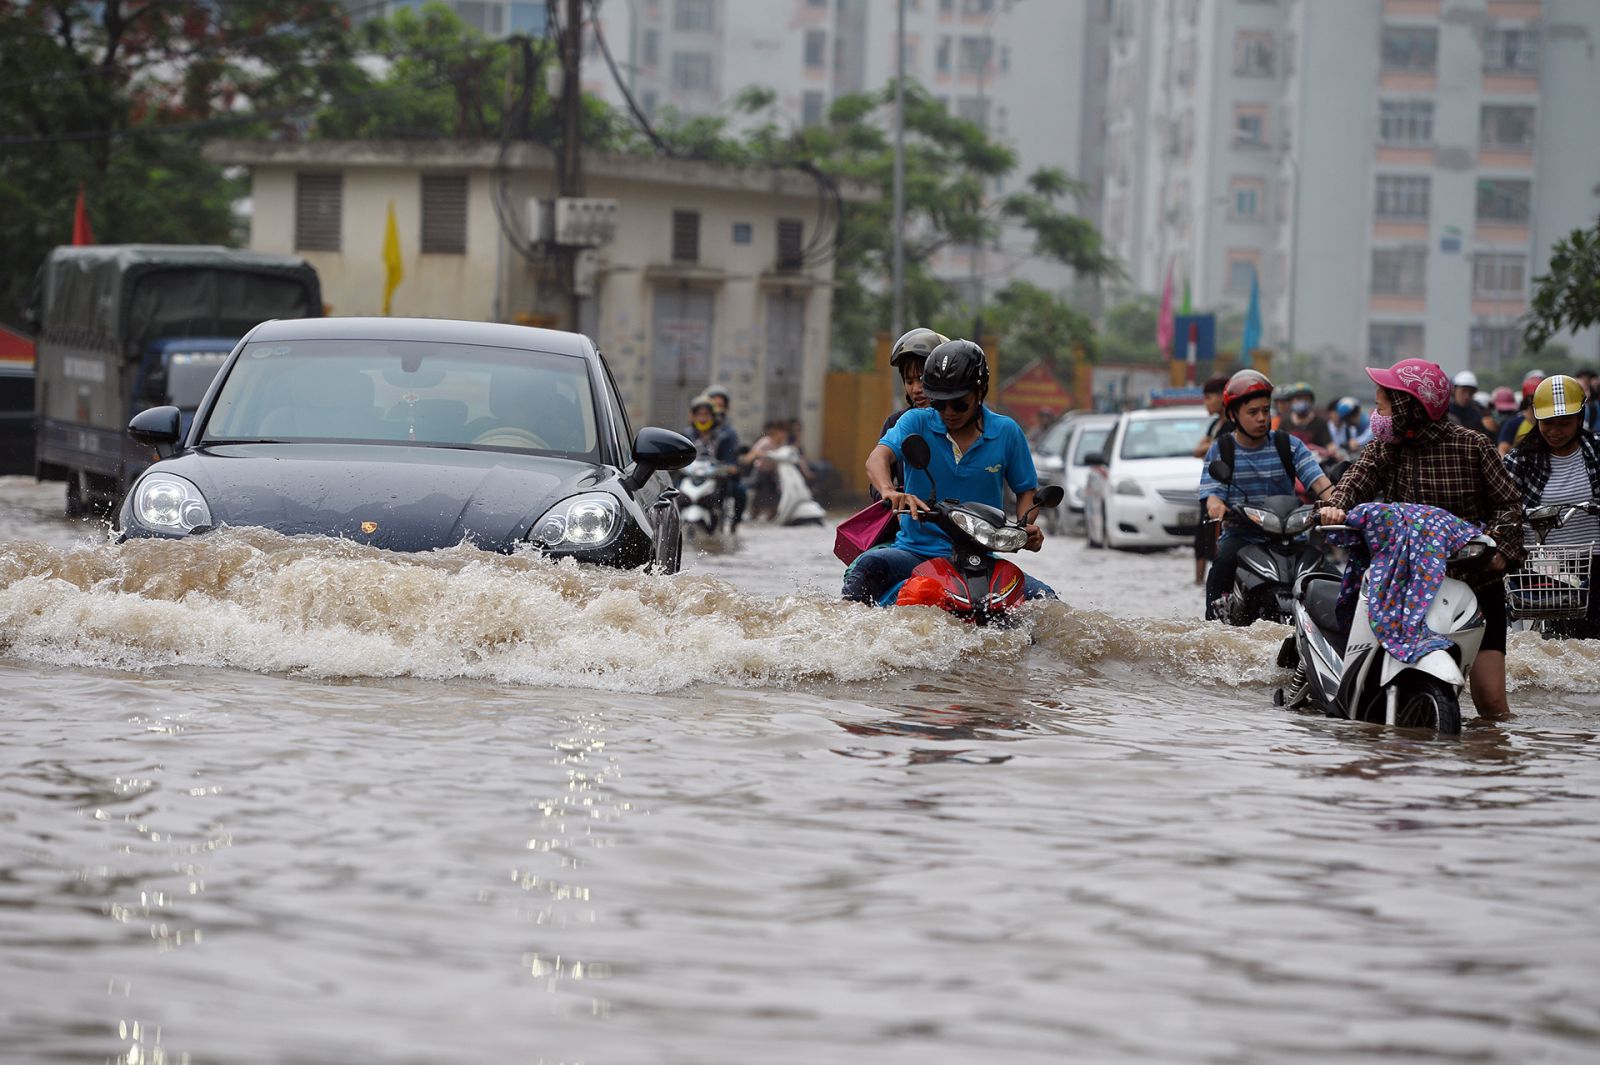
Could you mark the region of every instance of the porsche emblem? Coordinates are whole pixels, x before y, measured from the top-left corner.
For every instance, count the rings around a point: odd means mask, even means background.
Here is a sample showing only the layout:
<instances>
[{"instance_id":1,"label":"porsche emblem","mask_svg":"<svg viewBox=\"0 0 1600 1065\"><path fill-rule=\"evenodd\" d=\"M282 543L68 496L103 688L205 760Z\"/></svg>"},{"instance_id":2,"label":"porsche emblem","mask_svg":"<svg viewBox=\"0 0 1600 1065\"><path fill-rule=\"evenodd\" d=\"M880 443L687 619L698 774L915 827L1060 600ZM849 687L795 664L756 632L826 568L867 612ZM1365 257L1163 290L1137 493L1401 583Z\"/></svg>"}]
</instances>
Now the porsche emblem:
<instances>
[{"instance_id":1,"label":"porsche emblem","mask_svg":"<svg viewBox=\"0 0 1600 1065\"><path fill-rule=\"evenodd\" d=\"M361 530L363 534L370 535L376 531L378 527L378 523L373 521L363 521L361 524Z\"/></svg>"}]
</instances>

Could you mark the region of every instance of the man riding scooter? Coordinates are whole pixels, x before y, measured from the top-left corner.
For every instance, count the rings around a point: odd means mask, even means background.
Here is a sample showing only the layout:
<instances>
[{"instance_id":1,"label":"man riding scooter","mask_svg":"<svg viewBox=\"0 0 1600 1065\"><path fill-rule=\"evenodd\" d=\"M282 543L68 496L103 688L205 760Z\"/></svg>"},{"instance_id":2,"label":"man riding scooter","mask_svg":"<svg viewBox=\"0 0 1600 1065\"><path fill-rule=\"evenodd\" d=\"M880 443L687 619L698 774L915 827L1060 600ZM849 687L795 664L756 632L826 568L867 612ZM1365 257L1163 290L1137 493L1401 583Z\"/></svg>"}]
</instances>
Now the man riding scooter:
<instances>
[{"instance_id":1,"label":"man riding scooter","mask_svg":"<svg viewBox=\"0 0 1600 1065\"><path fill-rule=\"evenodd\" d=\"M1303 441L1280 430L1271 430L1274 385L1259 371L1244 369L1231 376L1223 392L1223 414L1236 428L1218 439L1207 451L1198 494L1211 520L1221 522L1228 513L1228 503L1294 494L1296 477L1307 486L1317 500L1325 500L1333 484ZM1224 526L1206 582L1205 619L1216 620L1233 588L1241 549L1259 538L1254 531L1232 522ZM1232 477L1226 486L1214 479L1209 466L1217 458L1232 468Z\"/></svg>"},{"instance_id":2,"label":"man riding scooter","mask_svg":"<svg viewBox=\"0 0 1600 1065\"><path fill-rule=\"evenodd\" d=\"M983 349L969 340L950 340L935 347L927 358L920 384L932 407L909 410L888 430L866 460L869 482L901 517L895 543L861 553L846 572L841 593L844 599L876 604L925 560L950 554L950 540L931 524L918 519L930 509L924 500L936 483L942 498L984 503L996 508L1003 507L1003 487L1009 486L1017 497L1016 512L1020 521L1032 508L1038 482L1026 436L1014 420L989 410L983 403L989 388L989 371ZM932 452L927 470L905 467L905 492L892 479L891 462L904 459L903 444L914 434L923 437ZM1056 598L1052 589L1030 576L1026 578L1026 598ZM1045 537L1041 528L1028 521L1026 550L1039 551Z\"/></svg>"}]
</instances>

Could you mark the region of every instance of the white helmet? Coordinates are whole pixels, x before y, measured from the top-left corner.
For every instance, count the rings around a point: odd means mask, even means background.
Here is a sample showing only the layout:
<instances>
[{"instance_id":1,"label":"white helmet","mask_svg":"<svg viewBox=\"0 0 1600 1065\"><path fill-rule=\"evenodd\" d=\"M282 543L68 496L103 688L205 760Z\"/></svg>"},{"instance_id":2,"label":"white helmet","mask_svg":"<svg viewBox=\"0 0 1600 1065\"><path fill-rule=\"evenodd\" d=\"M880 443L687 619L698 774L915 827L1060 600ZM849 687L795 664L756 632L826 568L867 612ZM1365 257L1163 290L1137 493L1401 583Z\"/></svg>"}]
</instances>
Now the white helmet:
<instances>
[{"instance_id":1,"label":"white helmet","mask_svg":"<svg viewBox=\"0 0 1600 1065\"><path fill-rule=\"evenodd\" d=\"M1489 392L1481 390L1474 393L1474 401L1477 405L1486 409L1491 405L1492 398Z\"/></svg>"},{"instance_id":2,"label":"white helmet","mask_svg":"<svg viewBox=\"0 0 1600 1065\"><path fill-rule=\"evenodd\" d=\"M1477 389L1478 385L1478 381L1475 374L1469 370L1463 370L1455 375L1452 382L1453 386L1458 387L1465 387Z\"/></svg>"}]
</instances>

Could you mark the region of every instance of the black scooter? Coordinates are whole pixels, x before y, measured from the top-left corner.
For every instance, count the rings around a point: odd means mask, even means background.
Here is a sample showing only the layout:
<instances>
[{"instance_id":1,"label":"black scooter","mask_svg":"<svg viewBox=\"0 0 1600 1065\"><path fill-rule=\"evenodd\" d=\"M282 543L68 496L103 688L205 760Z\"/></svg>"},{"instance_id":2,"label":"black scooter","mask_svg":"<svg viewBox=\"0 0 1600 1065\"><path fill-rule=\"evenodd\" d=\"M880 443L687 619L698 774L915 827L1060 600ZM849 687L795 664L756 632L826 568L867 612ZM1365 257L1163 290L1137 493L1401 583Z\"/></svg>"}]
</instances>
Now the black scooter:
<instances>
[{"instance_id":1,"label":"black scooter","mask_svg":"<svg viewBox=\"0 0 1600 1065\"><path fill-rule=\"evenodd\" d=\"M1218 606L1217 615L1228 625L1247 626L1259 619L1287 624L1293 621L1295 583L1303 574L1320 572L1335 576L1339 573L1326 560L1322 552L1308 543L1302 535L1317 524L1316 508L1292 495L1277 495L1258 501L1226 502L1226 520L1263 533L1266 539L1247 544L1239 551L1233 587ZM1231 486L1233 469L1218 458L1210 464L1209 471L1217 482Z\"/></svg>"}]
</instances>

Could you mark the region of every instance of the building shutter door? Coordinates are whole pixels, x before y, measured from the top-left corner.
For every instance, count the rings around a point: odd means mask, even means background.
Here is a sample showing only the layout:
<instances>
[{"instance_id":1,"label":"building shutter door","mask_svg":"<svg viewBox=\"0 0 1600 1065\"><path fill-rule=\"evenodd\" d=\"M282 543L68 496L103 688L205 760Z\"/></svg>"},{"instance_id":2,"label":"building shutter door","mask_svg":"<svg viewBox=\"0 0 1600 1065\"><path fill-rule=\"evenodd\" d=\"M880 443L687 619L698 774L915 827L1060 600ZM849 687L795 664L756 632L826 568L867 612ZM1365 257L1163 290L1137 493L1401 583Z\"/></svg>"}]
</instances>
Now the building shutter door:
<instances>
[{"instance_id":1,"label":"building shutter door","mask_svg":"<svg viewBox=\"0 0 1600 1065\"><path fill-rule=\"evenodd\" d=\"M713 294L707 290L679 286L655 289L652 320L650 424L665 427L677 427L688 423L688 403L709 386L713 332Z\"/></svg>"},{"instance_id":2,"label":"building shutter door","mask_svg":"<svg viewBox=\"0 0 1600 1065\"><path fill-rule=\"evenodd\" d=\"M467 177L463 175L426 175L421 178L422 217L421 222L421 249L422 253L464 254L466 250L467 200L468 187Z\"/></svg>"},{"instance_id":3,"label":"building shutter door","mask_svg":"<svg viewBox=\"0 0 1600 1065\"><path fill-rule=\"evenodd\" d=\"M805 298L776 293L768 296L767 309L765 390L765 418L797 418L801 409L802 372L805 337Z\"/></svg>"}]
</instances>

